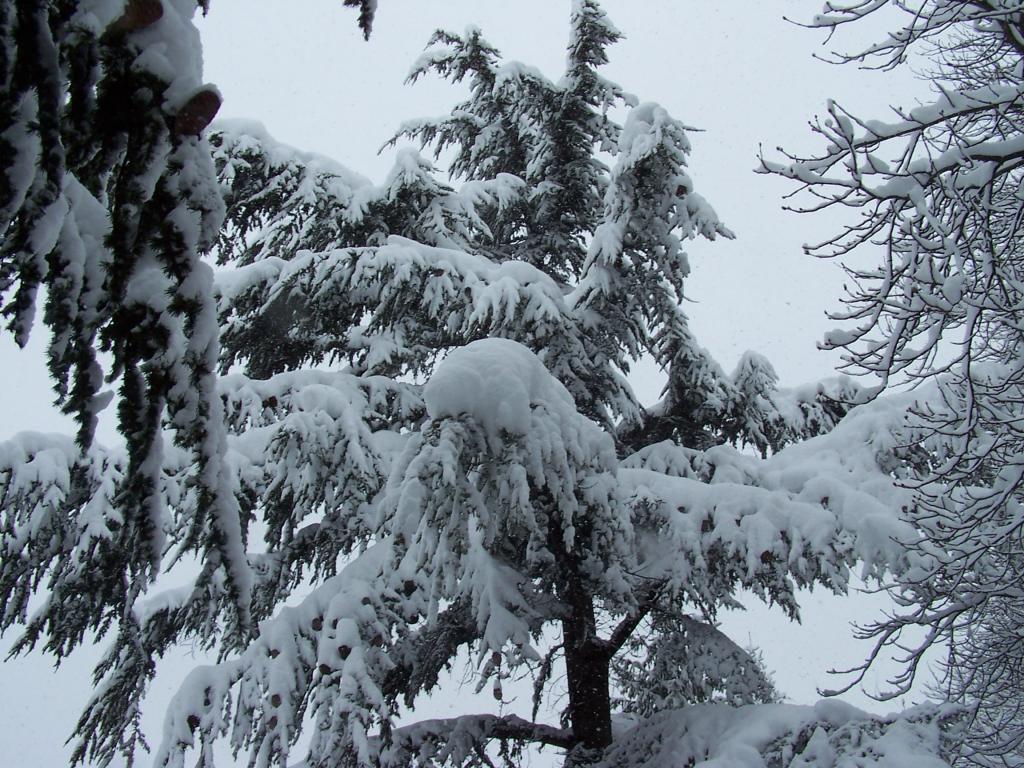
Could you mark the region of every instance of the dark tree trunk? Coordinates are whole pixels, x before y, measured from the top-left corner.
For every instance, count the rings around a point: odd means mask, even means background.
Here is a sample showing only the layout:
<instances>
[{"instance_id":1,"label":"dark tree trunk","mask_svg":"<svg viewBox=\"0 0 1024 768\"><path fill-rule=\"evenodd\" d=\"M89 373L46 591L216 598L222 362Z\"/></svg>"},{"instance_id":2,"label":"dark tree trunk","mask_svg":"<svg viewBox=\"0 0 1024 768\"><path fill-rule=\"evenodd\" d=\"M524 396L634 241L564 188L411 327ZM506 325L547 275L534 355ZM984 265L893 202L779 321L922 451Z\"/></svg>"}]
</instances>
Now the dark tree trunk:
<instances>
[{"instance_id":1,"label":"dark tree trunk","mask_svg":"<svg viewBox=\"0 0 1024 768\"><path fill-rule=\"evenodd\" d=\"M569 700L568 714L573 733L579 744L567 759L566 766L582 766L594 761L611 742L610 654L606 643L598 637L592 596L580 577L577 567L569 567L563 585L563 595L570 609L569 615L562 622Z\"/></svg>"},{"instance_id":2,"label":"dark tree trunk","mask_svg":"<svg viewBox=\"0 0 1024 768\"><path fill-rule=\"evenodd\" d=\"M610 661L606 650L592 640L573 646L568 630L565 634L565 654L568 686L570 723L574 734L584 748L588 750L602 750L611 743L611 706L609 673Z\"/></svg>"},{"instance_id":3,"label":"dark tree trunk","mask_svg":"<svg viewBox=\"0 0 1024 768\"><path fill-rule=\"evenodd\" d=\"M611 644L598 635L592 588L584 578L578 553L564 550L565 532L560 525L551 525L548 530L549 545L556 558L556 574L557 592L566 609L562 622L563 641L569 700L567 714L576 746L568 753L565 768L586 766L596 761L612 741L610 679L610 663L613 652ZM577 542L590 539L585 522L576 532Z\"/></svg>"}]
</instances>

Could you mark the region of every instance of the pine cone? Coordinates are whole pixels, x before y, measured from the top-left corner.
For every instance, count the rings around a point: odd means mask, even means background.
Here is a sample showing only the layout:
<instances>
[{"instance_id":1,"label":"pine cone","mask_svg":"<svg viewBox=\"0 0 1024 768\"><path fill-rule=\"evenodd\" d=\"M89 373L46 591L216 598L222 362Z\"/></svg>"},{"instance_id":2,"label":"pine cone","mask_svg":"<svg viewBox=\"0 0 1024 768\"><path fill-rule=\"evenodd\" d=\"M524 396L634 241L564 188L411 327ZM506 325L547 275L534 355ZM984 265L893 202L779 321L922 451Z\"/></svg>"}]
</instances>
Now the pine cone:
<instances>
[{"instance_id":1,"label":"pine cone","mask_svg":"<svg viewBox=\"0 0 1024 768\"><path fill-rule=\"evenodd\" d=\"M161 0L128 0L123 14L111 23L107 30L108 34L123 35L150 26L162 18L164 11Z\"/></svg>"},{"instance_id":2,"label":"pine cone","mask_svg":"<svg viewBox=\"0 0 1024 768\"><path fill-rule=\"evenodd\" d=\"M197 92L180 108L175 116L174 130L177 135L200 135L213 119L221 105L221 98L213 89L202 89Z\"/></svg>"}]
</instances>

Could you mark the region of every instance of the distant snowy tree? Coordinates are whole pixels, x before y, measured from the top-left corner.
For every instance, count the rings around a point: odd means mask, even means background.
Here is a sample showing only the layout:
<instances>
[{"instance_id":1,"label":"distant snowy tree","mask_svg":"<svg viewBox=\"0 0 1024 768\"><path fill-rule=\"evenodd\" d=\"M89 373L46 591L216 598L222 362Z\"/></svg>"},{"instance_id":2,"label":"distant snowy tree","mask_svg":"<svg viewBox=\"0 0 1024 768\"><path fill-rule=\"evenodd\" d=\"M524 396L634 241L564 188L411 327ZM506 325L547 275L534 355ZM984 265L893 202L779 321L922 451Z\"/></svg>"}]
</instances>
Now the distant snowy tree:
<instances>
[{"instance_id":1,"label":"distant snowy tree","mask_svg":"<svg viewBox=\"0 0 1024 768\"><path fill-rule=\"evenodd\" d=\"M829 765L848 753L886 766L941 765L953 713L935 707L882 721L843 707L737 709L775 698L763 668L714 625L745 588L797 618L796 588L817 584L842 593L856 564L868 579L921 566L901 543L917 533L896 514L911 495L892 483L901 446L888 428L899 402L845 414L863 395L845 379L783 392L767 360L749 354L729 377L697 343L681 310L688 238L731 236L689 177L687 128L654 103L640 104L597 72L618 34L594 0L573 0L566 71L556 83L522 64L504 63L478 32L439 33L415 69L471 82L470 98L444 119L408 124L402 132L453 154L452 179L443 178L417 151L404 148L381 186L323 159L280 146L255 125L227 124L205 143L200 117L173 111L177 72L198 72L190 1L89 4L84 27L97 51L84 92L145 100L123 125L140 129L86 157L108 165L59 166L55 198L67 227L89 220L93 267L53 267L84 251L43 243L46 179L24 181L18 213L4 232L17 257L3 262L29 292L35 263L53 298L75 274L91 276L82 320L53 318L58 339L79 321L106 338L124 382L119 404L127 445L119 450L92 444L90 420L78 441L26 433L0 445L0 590L3 626L25 625L19 650L41 643L60 658L92 635L116 632L77 732L76 759L132 759L138 739L138 708L159 655L186 639L220 654L186 678L168 714L156 763L181 768L192 749L210 767L219 737L256 766L287 765L300 735L310 736L305 766L491 765L495 756L513 762L526 744L558 747L569 765L664 765L667 744L686 766L718 758ZM463 655L500 704L498 713L415 720L416 707ZM36 144L38 92L48 81L13 68L23 121L1 135L19 153L8 167L49 173ZM627 383L629 365L647 353L665 370L663 400L645 409ZM508 711L502 682L525 673L535 678L535 710L530 720ZM557 725L534 723L540 706L562 681L565 707ZM181 96L213 110L214 92L188 81ZM221 264L215 288L198 255L215 244ZM48 6L48 35L78 30ZM24 1L4 21L23 25L39 5ZM71 87L50 104L60 117L77 102ZM47 39L33 30L4 38L19 46ZM29 301L14 298L14 318L26 324ZM71 216L76 194L96 218ZM164 568L184 587L153 584ZM622 738L613 740L613 713L624 712ZM105 113L97 108L82 130L95 131ZM366 32L375 4L360 2ZM95 337L73 341L91 354Z\"/></svg>"},{"instance_id":2,"label":"distant snowy tree","mask_svg":"<svg viewBox=\"0 0 1024 768\"><path fill-rule=\"evenodd\" d=\"M902 609L863 630L878 641L874 656L891 644L904 650L906 667L894 682L893 696L910 689L926 650L947 643L949 654L940 693L966 705L974 714L962 759L984 765L1024 765L1024 720L1021 716L1020 670L1024 667L1024 498L1022 309L1024 302L1022 250L1024 130L1019 120L1024 89L1024 11L1018 2L867 1L829 4L812 25L830 31L877 16L899 24L877 44L838 60L892 69L916 54L930 64L934 90L931 100L886 121L863 119L832 103L827 120L813 125L826 144L818 155L765 162L765 170L796 180L809 197L804 210L848 207L858 212L858 221L810 251L829 258L864 251L849 269L852 291L844 310L834 315L848 325L828 337L827 346L845 349L848 367L877 374L882 384L901 379L937 381L919 403L904 440L916 445L915 501L908 519L924 534L918 549L927 565L902 575L891 590Z\"/></svg>"}]
</instances>

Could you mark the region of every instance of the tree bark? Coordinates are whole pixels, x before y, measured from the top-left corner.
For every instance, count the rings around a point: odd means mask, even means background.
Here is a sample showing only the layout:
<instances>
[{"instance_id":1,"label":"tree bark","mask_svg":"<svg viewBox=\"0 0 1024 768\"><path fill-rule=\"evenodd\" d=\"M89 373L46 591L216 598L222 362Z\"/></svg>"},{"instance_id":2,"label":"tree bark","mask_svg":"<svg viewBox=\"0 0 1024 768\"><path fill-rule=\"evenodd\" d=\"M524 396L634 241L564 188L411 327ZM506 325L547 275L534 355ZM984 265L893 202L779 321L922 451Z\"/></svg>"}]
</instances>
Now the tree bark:
<instances>
[{"instance_id":1,"label":"tree bark","mask_svg":"<svg viewBox=\"0 0 1024 768\"><path fill-rule=\"evenodd\" d=\"M598 760L612 740L610 680L610 664L614 651L609 643L598 635L593 589L584 576L579 553L565 549L566 534L561 525L554 524L548 528L548 544L556 559L556 580L558 597L566 608L561 620L569 702L567 713L576 746L568 752L565 764L566 768L588 765ZM577 542L590 539L585 521L576 532Z\"/></svg>"},{"instance_id":2,"label":"tree bark","mask_svg":"<svg viewBox=\"0 0 1024 768\"><path fill-rule=\"evenodd\" d=\"M610 660L606 649L592 640L574 641L574 629L567 627L568 621L563 624L569 703L569 714L572 730L579 743L587 750L604 750L612 740L610 682Z\"/></svg>"},{"instance_id":3,"label":"tree bark","mask_svg":"<svg viewBox=\"0 0 1024 768\"><path fill-rule=\"evenodd\" d=\"M563 596L569 608L569 612L562 622L569 702L568 714L573 733L581 749L574 750L567 760L567 765L585 765L597 757L611 742L610 654L606 643L598 637L592 596L584 583L577 568L570 558L564 573Z\"/></svg>"}]
</instances>

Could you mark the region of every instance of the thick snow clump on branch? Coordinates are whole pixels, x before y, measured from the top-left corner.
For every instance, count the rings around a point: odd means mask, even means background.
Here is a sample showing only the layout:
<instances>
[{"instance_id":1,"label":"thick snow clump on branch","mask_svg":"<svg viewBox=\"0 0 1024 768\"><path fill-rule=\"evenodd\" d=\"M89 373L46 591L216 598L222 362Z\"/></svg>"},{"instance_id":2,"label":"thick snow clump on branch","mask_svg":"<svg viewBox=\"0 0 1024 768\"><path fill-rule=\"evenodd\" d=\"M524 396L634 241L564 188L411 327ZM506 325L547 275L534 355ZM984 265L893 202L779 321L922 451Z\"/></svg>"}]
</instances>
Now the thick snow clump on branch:
<instances>
[{"instance_id":1,"label":"thick snow clump on branch","mask_svg":"<svg viewBox=\"0 0 1024 768\"><path fill-rule=\"evenodd\" d=\"M571 396L562 384L553 377L534 353L519 343L507 339L494 338L480 340L452 351L437 369L426 386L424 393L428 414L434 419L465 414L470 416L494 437L502 430L519 435L526 434L530 428L530 403L543 402L549 410L556 409L576 414L576 408Z\"/></svg>"}]
</instances>

